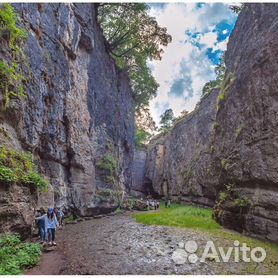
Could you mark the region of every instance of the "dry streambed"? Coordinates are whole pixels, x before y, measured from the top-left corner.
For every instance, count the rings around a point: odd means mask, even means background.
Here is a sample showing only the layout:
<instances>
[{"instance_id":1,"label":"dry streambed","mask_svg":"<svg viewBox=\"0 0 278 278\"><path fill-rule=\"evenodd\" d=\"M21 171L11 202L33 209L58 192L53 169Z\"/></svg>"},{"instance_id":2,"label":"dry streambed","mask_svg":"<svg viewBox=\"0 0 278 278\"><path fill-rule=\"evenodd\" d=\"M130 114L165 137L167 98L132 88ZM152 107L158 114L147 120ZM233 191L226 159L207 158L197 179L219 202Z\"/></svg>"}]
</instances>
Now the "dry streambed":
<instances>
[{"instance_id":1,"label":"dry streambed","mask_svg":"<svg viewBox=\"0 0 278 278\"><path fill-rule=\"evenodd\" d=\"M249 272L252 273L260 273L269 272L269 270L257 264L256 269L243 262L235 263L231 262L227 263L218 263L212 258L206 262L188 263L178 264L172 259L173 254L178 248L179 243L193 240L197 242L199 246L204 246L208 240L215 240L210 235L205 233L188 229L159 226L148 226L137 223L128 214L83 221L73 225L67 225L63 230L58 232L58 242L59 246L53 251L43 255L40 265L27 273L30 274L129 274L237 274ZM223 240L224 245L228 243ZM217 239L218 245L220 239ZM200 250L196 252L199 254Z\"/></svg>"}]
</instances>

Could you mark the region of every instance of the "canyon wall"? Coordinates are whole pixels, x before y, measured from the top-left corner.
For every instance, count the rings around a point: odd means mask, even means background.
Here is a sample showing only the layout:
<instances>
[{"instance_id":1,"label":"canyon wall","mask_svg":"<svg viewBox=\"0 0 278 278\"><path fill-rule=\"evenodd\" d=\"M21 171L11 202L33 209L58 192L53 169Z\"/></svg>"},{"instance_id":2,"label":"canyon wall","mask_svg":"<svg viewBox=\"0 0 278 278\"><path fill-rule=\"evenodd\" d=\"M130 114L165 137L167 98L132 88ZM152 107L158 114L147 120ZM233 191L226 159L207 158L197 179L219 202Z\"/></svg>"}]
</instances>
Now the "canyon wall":
<instances>
[{"instance_id":1,"label":"canyon wall","mask_svg":"<svg viewBox=\"0 0 278 278\"><path fill-rule=\"evenodd\" d=\"M22 49L26 60L21 66L27 79L25 87L27 98L23 99L12 99L8 108L3 108L3 95L1 93L0 142L9 148L21 151L28 151L32 153L40 171L49 180L50 186L48 192L32 197L32 201L25 204L33 213L34 207L58 205L84 216L111 211L117 207L113 200L106 202L101 196L101 191L109 189L120 192L129 191L132 177L132 164L134 148L134 101L127 74L118 70L113 60L106 49L106 43L101 30L96 21L96 4L72 4L68 3L38 4L13 4L19 18L19 24L27 30L28 37ZM14 211L12 190L1 184L1 196L7 195L6 201L1 202L1 218L8 211ZM4 41L0 51L0 58L7 61L12 58ZM100 166L108 160L115 166L114 172L110 173L104 166ZM21 213L17 212L17 218L21 217L23 222L26 208L22 208ZM11 221L11 217L4 221Z\"/></svg>"},{"instance_id":2,"label":"canyon wall","mask_svg":"<svg viewBox=\"0 0 278 278\"><path fill-rule=\"evenodd\" d=\"M278 105L278 4L245 4L239 16L234 30L230 38L225 56L226 72L221 88L213 91L202 99L200 105L188 116L175 125L170 132L153 139L149 146L147 157L146 176L150 181L156 193L162 196L168 195L177 200L214 207L214 216L217 221L226 227L258 237L274 241L278 240L278 129L277 121Z\"/></svg>"}]
</instances>

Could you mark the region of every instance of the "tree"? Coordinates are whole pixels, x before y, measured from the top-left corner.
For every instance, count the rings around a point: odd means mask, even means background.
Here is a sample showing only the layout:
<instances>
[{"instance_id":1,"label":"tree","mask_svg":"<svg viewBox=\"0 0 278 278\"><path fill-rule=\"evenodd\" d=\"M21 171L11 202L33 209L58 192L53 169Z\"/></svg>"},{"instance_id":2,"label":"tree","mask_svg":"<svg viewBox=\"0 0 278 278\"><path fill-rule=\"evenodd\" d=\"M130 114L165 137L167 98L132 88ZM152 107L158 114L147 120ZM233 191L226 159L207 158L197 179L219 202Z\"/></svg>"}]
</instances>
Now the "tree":
<instances>
[{"instance_id":1,"label":"tree","mask_svg":"<svg viewBox=\"0 0 278 278\"><path fill-rule=\"evenodd\" d=\"M225 52L224 52L220 60L220 63L215 68L216 79L208 82L205 84L203 88L202 93L203 96L210 93L215 88L219 88L223 82L226 69L225 63L224 60Z\"/></svg>"},{"instance_id":2,"label":"tree","mask_svg":"<svg viewBox=\"0 0 278 278\"><path fill-rule=\"evenodd\" d=\"M151 138L151 134L144 130L145 129L141 129L137 127L136 126L135 140L135 144L137 149L141 149L144 145L148 143L149 139Z\"/></svg>"},{"instance_id":3,"label":"tree","mask_svg":"<svg viewBox=\"0 0 278 278\"><path fill-rule=\"evenodd\" d=\"M135 116L136 126L141 129L145 130L147 132L152 135L154 135L157 130L157 126L150 113L150 111L149 107L144 107L138 111L136 111Z\"/></svg>"},{"instance_id":4,"label":"tree","mask_svg":"<svg viewBox=\"0 0 278 278\"><path fill-rule=\"evenodd\" d=\"M175 119L174 114L172 109L168 109L159 117L161 118L160 123L161 127L160 128L161 131L167 131L172 125Z\"/></svg>"},{"instance_id":5,"label":"tree","mask_svg":"<svg viewBox=\"0 0 278 278\"><path fill-rule=\"evenodd\" d=\"M229 7L234 13L239 14L241 11L243 7L244 3L240 5L229 5Z\"/></svg>"},{"instance_id":6,"label":"tree","mask_svg":"<svg viewBox=\"0 0 278 278\"><path fill-rule=\"evenodd\" d=\"M188 117L189 112L187 110L183 110L180 114L179 116L174 119L173 124L177 123L178 122L182 119L184 119L187 115Z\"/></svg>"},{"instance_id":7,"label":"tree","mask_svg":"<svg viewBox=\"0 0 278 278\"><path fill-rule=\"evenodd\" d=\"M148 60L156 60L161 59L161 55L163 51L162 47L167 45L171 40L171 36L167 33L167 29L159 26L155 19L148 14L149 6L144 3L104 3L98 5L98 21L103 30L104 35L108 43L108 50L115 60L117 65L120 69L124 69L128 71L135 97L136 109L138 110L147 105L150 99L156 95L158 84L153 77L150 70L147 65Z\"/></svg>"}]
</instances>

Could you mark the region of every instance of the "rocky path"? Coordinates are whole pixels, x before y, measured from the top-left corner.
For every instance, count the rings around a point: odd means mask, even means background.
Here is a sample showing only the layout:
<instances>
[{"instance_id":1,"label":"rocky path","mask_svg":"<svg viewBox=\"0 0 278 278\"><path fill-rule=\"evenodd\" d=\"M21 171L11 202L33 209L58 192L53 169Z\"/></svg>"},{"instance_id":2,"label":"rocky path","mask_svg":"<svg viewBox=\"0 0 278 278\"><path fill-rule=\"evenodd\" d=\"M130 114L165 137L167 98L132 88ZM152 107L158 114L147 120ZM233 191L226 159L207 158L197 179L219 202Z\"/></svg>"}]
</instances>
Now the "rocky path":
<instances>
[{"instance_id":1,"label":"rocky path","mask_svg":"<svg viewBox=\"0 0 278 278\"><path fill-rule=\"evenodd\" d=\"M210 262L185 263L180 265L176 264L172 258L173 252L178 248L178 244L182 241L195 240L198 244L202 244L211 239L209 235L186 229L158 226L147 226L137 223L128 215L122 215L112 216L84 221L74 225L67 225L62 231L58 231L57 241L58 245L55 250L44 254L41 260L40 265L27 272L27 274L66 274L70 275L79 274L209 274L234 273L241 268L239 265L227 264L221 265Z\"/></svg>"}]
</instances>

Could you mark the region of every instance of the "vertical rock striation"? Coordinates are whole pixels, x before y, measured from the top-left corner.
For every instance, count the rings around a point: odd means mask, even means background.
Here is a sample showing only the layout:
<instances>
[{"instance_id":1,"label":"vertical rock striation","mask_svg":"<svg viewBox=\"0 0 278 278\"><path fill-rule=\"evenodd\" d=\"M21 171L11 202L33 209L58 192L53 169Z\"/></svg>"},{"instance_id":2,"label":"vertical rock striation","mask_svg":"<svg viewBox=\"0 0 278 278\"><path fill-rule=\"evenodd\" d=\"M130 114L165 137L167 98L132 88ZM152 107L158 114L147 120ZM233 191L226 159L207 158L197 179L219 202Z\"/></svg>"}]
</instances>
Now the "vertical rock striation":
<instances>
[{"instance_id":1,"label":"vertical rock striation","mask_svg":"<svg viewBox=\"0 0 278 278\"><path fill-rule=\"evenodd\" d=\"M51 206L55 204L67 208L75 209L77 213L84 216L115 209L115 204L106 203L100 197L101 190L106 189L124 192L130 188L132 173L132 164L134 148L134 101L127 74L118 70L113 60L106 49L106 43L101 30L96 21L96 4L73 4L69 3L33 4L13 4L19 16L20 24L28 31L28 37L23 50L27 59L22 65L25 75L29 78L26 87L27 100L21 100L13 99L8 109L1 109L1 118L0 127L2 131L0 137L1 143L15 149L29 151L33 153L40 170L48 179L51 185L48 193L41 195L35 205ZM97 166L104 158L109 156L117 166L115 177L108 179L109 174ZM0 54L1 58L8 60L10 56L7 50L1 49Z\"/></svg>"},{"instance_id":2,"label":"vertical rock striation","mask_svg":"<svg viewBox=\"0 0 278 278\"><path fill-rule=\"evenodd\" d=\"M193 113L176 124L169 133L153 140L149 146L147 158L146 177L150 180L155 191L161 195L171 195L178 200L210 206L214 206L214 216L223 226L273 241L278 241L278 159L278 128L277 124L278 102L278 37L277 33L278 21L278 4L245 4L230 38L225 58L226 72L224 81L219 91L214 90L211 94L203 98L199 106Z\"/></svg>"}]
</instances>

